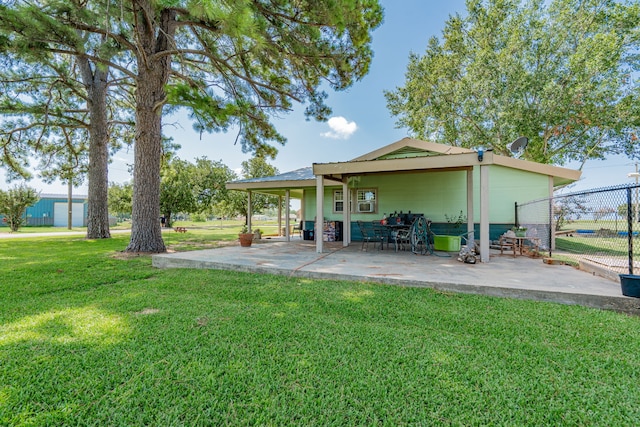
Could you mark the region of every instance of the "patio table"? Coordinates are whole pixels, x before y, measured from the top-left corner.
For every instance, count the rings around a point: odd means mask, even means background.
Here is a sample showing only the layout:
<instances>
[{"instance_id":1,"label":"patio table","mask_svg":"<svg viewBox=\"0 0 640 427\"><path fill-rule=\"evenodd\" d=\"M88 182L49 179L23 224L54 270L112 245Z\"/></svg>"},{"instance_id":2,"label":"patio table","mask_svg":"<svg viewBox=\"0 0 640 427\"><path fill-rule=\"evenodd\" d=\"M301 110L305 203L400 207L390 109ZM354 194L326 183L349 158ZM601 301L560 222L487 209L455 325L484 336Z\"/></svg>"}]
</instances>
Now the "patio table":
<instances>
[{"instance_id":1,"label":"patio table","mask_svg":"<svg viewBox=\"0 0 640 427\"><path fill-rule=\"evenodd\" d=\"M386 230L387 240L388 244L393 238L395 245L395 251L398 252L398 242L397 235L400 230L409 230L411 226L410 224L385 224L381 226Z\"/></svg>"},{"instance_id":2,"label":"patio table","mask_svg":"<svg viewBox=\"0 0 640 427\"><path fill-rule=\"evenodd\" d=\"M538 252L541 244L541 239L536 237L526 236L517 236L514 238L516 242L516 246L519 251L520 255L523 255L525 248L530 248L536 252ZM525 244L528 240L530 244L528 245Z\"/></svg>"},{"instance_id":3,"label":"patio table","mask_svg":"<svg viewBox=\"0 0 640 427\"><path fill-rule=\"evenodd\" d=\"M537 237L527 236L500 236L500 245L505 239L509 239L515 242L514 253L514 257L518 251L521 256L524 255L525 248L530 248L536 252L540 250L539 249L541 244L541 239ZM529 245L525 244L529 240Z\"/></svg>"}]
</instances>

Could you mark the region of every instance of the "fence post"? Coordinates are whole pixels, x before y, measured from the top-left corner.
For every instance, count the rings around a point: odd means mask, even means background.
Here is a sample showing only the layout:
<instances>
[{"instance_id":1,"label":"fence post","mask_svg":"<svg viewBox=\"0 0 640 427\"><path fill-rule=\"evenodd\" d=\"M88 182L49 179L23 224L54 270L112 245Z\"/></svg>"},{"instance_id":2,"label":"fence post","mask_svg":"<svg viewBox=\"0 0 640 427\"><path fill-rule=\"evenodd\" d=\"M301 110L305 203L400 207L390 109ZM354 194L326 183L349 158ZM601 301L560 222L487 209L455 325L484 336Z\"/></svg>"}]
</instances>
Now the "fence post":
<instances>
[{"instance_id":1,"label":"fence post","mask_svg":"<svg viewBox=\"0 0 640 427\"><path fill-rule=\"evenodd\" d=\"M555 227L553 213L553 203L554 200L553 195L549 198L548 209L548 226L549 224L548 231L548 244L549 258L553 257L552 256L552 249L554 245L555 241L554 239Z\"/></svg>"},{"instance_id":2,"label":"fence post","mask_svg":"<svg viewBox=\"0 0 640 427\"><path fill-rule=\"evenodd\" d=\"M627 217L628 239L628 258L629 274L633 274L633 217L631 209L632 203L632 196L631 187L627 187Z\"/></svg>"}]
</instances>

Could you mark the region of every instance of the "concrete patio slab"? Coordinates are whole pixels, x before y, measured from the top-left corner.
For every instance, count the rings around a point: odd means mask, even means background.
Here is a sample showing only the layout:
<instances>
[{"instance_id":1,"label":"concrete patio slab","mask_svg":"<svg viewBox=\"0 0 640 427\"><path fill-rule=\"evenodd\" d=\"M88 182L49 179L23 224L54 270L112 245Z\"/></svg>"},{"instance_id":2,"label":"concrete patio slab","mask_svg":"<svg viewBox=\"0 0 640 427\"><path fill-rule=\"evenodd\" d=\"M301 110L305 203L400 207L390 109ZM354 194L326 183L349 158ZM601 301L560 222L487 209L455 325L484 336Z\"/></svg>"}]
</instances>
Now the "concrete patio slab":
<instances>
[{"instance_id":1,"label":"concrete patio slab","mask_svg":"<svg viewBox=\"0 0 640 427\"><path fill-rule=\"evenodd\" d=\"M362 251L359 242L344 248L340 242L325 243L325 253L316 254L314 242L299 240L287 242L273 240L254 244L250 247L231 246L205 250L153 255L152 260L153 266L159 268L188 268L217 269L274 274L308 278L365 281L404 286L425 287L445 291L545 301L567 304L574 304L635 314L640 314L640 299L623 296L619 282L611 280L564 265L548 265L537 259L520 256L514 258L509 255L491 254L489 263L466 264L457 261L455 254L437 252L431 255L417 255L410 252L397 252L385 249L381 251L370 247L368 251Z\"/></svg>"}]
</instances>

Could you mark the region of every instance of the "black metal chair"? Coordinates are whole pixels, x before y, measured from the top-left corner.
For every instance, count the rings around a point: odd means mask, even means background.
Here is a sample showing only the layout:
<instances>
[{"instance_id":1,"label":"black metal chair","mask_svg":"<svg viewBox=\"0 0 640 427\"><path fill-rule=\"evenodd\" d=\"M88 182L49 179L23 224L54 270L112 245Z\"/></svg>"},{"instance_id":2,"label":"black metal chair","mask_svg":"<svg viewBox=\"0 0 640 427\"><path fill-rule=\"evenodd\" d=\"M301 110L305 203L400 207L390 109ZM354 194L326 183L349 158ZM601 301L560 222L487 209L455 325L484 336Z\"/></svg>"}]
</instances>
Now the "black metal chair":
<instances>
[{"instance_id":1,"label":"black metal chair","mask_svg":"<svg viewBox=\"0 0 640 427\"><path fill-rule=\"evenodd\" d=\"M383 251L385 241L389 242L388 229L379 222L381 221L372 221L372 225L374 236L375 242L379 244L379 249ZM388 248L388 243L387 246Z\"/></svg>"},{"instance_id":2,"label":"black metal chair","mask_svg":"<svg viewBox=\"0 0 640 427\"><path fill-rule=\"evenodd\" d=\"M364 251L368 249L368 245L371 240L373 236L371 231L368 230L366 226L362 220L357 220L357 224L360 232L362 236L362 243L361 250Z\"/></svg>"},{"instance_id":3,"label":"black metal chair","mask_svg":"<svg viewBox=\"0 0 640 427\"><path fill-rule=\"evenodd\" d=\"M372 223L366 223L362 220L358 220L357 223L360 232L362 236L362 245L361 250L365 251L368 250L368 246L369 242L374 243L374 249L376 244L380 243L380 249L383 249L382 244L384 243L384 239L380 232L376 230Z\"/></svg>"}]
</instances>

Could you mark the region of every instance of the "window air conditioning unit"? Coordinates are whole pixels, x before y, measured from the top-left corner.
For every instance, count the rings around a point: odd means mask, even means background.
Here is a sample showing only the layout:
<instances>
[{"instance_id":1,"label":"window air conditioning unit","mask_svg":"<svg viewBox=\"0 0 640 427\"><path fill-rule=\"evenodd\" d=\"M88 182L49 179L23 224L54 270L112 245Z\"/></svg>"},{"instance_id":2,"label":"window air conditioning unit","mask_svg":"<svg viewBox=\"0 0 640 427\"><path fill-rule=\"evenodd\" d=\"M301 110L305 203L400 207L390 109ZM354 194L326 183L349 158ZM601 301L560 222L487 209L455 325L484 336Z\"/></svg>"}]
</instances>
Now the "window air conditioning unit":
<instances>
[{"instance_id":1,"label":"window air conditioning unit","mask_svg":"<svg viewBox=\"0 0 640 427\"><path fill-rule=\"evenodd\" d=\"M359 202L358 205L358 212L374 212L375 208L374 203L370 202Z\"/></svg>"}]
</instances>

